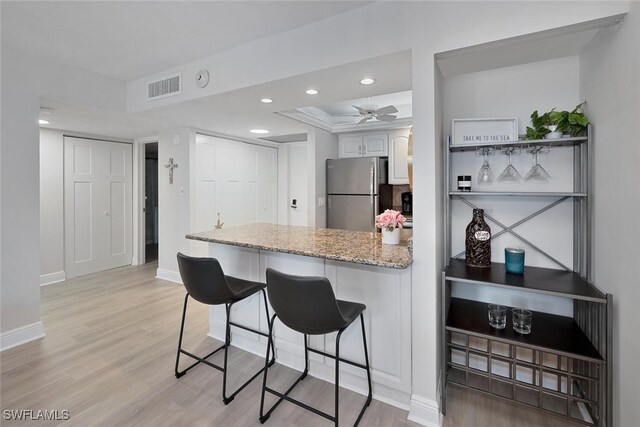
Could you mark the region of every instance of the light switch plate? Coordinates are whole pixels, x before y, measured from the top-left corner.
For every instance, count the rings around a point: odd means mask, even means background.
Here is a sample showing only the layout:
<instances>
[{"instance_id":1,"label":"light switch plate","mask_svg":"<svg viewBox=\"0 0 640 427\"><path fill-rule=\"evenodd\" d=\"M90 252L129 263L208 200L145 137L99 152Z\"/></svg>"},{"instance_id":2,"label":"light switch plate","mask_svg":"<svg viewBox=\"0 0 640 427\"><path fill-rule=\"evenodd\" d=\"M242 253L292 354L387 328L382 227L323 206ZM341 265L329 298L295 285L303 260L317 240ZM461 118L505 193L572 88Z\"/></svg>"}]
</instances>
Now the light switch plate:
<instances>
[{"instance_id":1,"label":"light switch plate","mask_svg":"<svg viewBox=\"0 0 640 427\"><path fill-rule=\"evenodd\" d=\"M324 207L325 205L325 197L319 197L318 200L318 207Z\"/></svg>"}]
</instances>

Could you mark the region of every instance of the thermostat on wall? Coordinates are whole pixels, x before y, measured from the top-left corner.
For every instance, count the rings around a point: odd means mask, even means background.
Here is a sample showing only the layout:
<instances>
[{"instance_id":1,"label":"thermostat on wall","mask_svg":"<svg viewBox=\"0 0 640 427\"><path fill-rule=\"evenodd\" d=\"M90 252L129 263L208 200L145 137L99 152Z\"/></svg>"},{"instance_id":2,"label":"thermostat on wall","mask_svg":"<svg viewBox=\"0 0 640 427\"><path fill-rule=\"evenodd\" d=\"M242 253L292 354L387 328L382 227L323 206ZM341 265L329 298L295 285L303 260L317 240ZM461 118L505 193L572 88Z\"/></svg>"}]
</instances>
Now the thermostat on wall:
<instances>
[{"instance_id":1,"label":"thermostat on wall","mask_svg":"<svg viewBox=\"0 0 640 427\"><path fill-rule=\"evenodd\" d=\"M210 78L210 76L209 72L205 69L202 69L197 72L196 77L196 83L198 87L203 88L207 86L209 82Z\"/></svg>"}]
</instances>

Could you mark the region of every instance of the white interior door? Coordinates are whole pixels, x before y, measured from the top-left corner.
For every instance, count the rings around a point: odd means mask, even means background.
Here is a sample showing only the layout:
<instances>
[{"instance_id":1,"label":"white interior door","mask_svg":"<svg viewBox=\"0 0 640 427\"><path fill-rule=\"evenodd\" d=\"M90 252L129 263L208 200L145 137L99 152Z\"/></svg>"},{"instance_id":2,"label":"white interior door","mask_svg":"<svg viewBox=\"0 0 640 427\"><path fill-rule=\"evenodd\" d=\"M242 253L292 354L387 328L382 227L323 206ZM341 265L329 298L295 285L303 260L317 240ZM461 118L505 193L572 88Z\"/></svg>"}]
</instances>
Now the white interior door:
<instances>
[{"instance_id":1,"label":"white interior door","mask_svg":"<svg viewBox=\"0 0 640 427\"><path fill-rule=\"evenodd\" d=\"M130 144L65 137L64 158L64 178L65 194L64 198L65 230L65 268L67 277L73 277L130 264L132 258L132 148Z\"/></svg>"},{"instance_id":2,"label":"white interior door","mask_svg":"<svg viewBox=\"0 0 640 427\"><path fill-rule=\"evenodd\" d=\"M307 205L308 201L307 174L307 144L292 144L289 148L289 197L288 201L289 205L289 225L308 226L308 212Z\"/></svg>"}]
</instances>

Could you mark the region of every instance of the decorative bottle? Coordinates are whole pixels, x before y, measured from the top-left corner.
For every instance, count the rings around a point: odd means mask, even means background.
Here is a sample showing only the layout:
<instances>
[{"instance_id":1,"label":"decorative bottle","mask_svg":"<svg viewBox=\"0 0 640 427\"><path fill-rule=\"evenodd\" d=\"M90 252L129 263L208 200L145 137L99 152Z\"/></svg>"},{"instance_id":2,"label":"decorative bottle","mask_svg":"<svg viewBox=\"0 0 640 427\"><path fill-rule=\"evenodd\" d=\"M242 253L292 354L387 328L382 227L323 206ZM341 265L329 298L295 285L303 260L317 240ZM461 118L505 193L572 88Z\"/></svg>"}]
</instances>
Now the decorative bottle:
<instances>
[{"instance_id":1,"label":"decorative bottle","mask_svg":"<svg viewBox=\"0 0 640 427\"><path fill-rule=\"evenodd\" d=\"M465 255L466 259L466 266L482 268L490 267L491 263L491 232L490 228L484 219L484 213L483 209L473 209L473 218L466 229Z\"/></svg>"}]
</instances>

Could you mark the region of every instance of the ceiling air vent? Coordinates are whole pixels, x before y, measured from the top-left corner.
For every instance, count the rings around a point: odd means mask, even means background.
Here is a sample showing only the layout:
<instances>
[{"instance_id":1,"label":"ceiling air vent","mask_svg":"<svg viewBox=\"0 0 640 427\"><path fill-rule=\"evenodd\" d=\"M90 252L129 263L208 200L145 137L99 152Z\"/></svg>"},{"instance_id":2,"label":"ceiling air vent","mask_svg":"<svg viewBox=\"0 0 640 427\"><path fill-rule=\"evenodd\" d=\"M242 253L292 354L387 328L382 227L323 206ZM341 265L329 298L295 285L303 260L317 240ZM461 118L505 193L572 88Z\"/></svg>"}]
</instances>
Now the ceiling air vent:
<instances>
[{"instance_id":1,"label":"ceiling air vent","mask_svg":"<svg viewBox=\"0 0 640 427\"><path fill-rule=\"evenodd\" d=\"M176 95L181 93L181 74L180 73L166 77L160 80L151 82L147 84L147 101L154 100L170 96Z\"/></svg>"}]
</instances>

